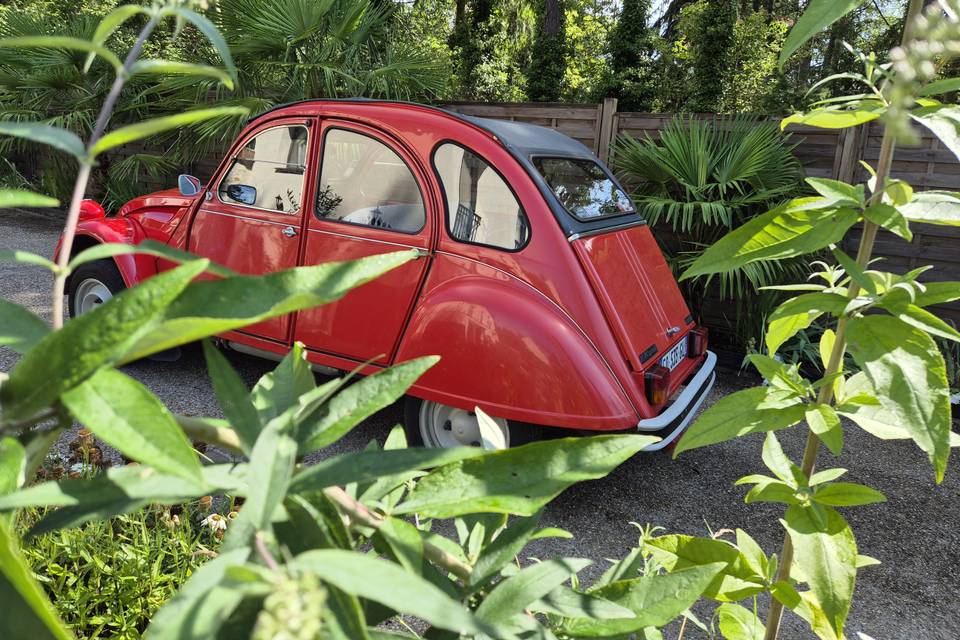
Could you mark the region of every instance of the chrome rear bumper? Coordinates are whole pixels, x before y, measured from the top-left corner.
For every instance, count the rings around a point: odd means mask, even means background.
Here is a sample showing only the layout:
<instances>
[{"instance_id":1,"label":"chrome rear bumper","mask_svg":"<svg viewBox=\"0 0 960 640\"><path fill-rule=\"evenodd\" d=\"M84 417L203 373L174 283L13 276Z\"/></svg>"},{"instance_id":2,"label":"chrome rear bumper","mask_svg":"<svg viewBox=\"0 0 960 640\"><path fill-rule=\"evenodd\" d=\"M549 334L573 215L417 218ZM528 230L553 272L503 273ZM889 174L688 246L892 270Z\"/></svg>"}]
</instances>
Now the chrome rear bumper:
<instances>
[{"instance_id":1,"label":"chrome rear bumper","mask_svg":"<svg viewBox=\"0 0 960 640\"><path fill-rule=\"evenodd\" d=\"M654 451L664 448L678 437L686 429L715 382L716 355L708 350L704 361L697 373L689 380L685 388L676 398L672 404L656 417L642 420L637 424L637 430L651 435L660 435L661 440L643 449L643 451Z\"/></svg>"}]
</instances>

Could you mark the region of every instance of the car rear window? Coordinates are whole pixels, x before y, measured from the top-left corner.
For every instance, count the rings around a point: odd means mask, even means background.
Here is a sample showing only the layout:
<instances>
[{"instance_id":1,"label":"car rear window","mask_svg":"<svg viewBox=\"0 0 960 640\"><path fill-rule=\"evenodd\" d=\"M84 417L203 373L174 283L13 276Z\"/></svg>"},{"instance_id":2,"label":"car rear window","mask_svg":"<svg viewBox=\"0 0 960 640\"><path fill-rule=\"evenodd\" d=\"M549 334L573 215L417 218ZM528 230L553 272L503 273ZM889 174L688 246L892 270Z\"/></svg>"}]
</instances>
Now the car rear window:
<instances>
[{"instance_id":1,"label":"car rear window","mask_svg":"<svg viewBox=\"0 0 960 640\"><path fill-rule=\"evenodd\" d=\"M634 212L635 208L626 193L613 182L605 170L592 160L571 158L538 157L533 159L535 165L560 202L572 215L582 220L591 220Z\"/></svg>"}]
</instances>

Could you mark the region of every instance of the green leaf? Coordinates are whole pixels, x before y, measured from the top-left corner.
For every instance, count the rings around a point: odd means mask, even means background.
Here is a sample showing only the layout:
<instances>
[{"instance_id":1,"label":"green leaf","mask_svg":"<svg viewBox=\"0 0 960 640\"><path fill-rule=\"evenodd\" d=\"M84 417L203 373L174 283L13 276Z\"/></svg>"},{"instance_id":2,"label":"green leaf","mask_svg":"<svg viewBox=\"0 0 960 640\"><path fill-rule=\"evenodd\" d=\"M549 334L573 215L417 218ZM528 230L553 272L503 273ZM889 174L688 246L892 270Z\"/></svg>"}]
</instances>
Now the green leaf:
<instances>
[{"instance_id":1,"label":"green leaf","mask_svg":"<svg viewBox=\"0 0 960 640\"><path fill-rule=\"evenodd\" d=\"M137 334L139 338L124 356L123 362L130 362L160 351L292 312L335 301L353 289L415 258L416 251L402 251L371 256L356 260L293 268L260 276L237 276L216 280L202 280L193 283L167 307L160 324ZM140 289L161 274L135 287Z\"/></svg>"},{"instance_id":2,"label":"green leaf","mask_svg":"<svg viewBox=\"0 0 960 640\"><path fill-rule=\"evenodd\" d=\"M259 421L265 425L291 408L299 406L299 398L316 388L316 382L311 368L307 361L303 343L295 342L292 348L274 370L262 376L254 386L250 394L251 401L259 417Z\"/></svg>"},{"instance_id":3,"label":"green leaf","mask_svg":"<svg viewBox=\"0 0 960 640\"><path fill-rule=\"evenodd\" d=\"M774 433L770 432L765 437L764 443L762 449L762 459L767 468L772 472L781 480L796 488L794 472L793 470L795 466L786 455Z\"/></svg>"},{"instance_id":4,"label":"green leaf","mask_svg":"<svg viewBox=\"0 0 960 640\"><path fill-rule=\"evenodd\" d=\"M841 468L833 468L815 472L810 477L808 483L810 487L820 484L831 481L845 474L848 470Z\"/></svg>"},{"instance_id":5,"label":"green leaf","mask_svg":"<svg viewBox=\"0 0 960 640\"><path fill-rule=\"evenodd\" d=\"M18 250L0 250L0 261L7 261L43 267L53 272L57 272L57 265L46 257L30 252Z\"/></svg>"},{"instance_id":6,"label":"green leaf","mask_svg":"<svg viewBox=\"0 0 960 640\"><path fill-rule=\"evenodd\" d=\"M733 393L719 400L705 411L684 434L675 447L674 457L687 450L714 444L752 433L765 432L781 429L794 425L804 418L805 408L801 401L795 394L771 387L756 387Z\"/></svg>"},{"instance_id":7,"label":"green leaf","mask_svg":"<svg viewBox=\"0 0 960 640\"><path fill-rule=\"evenodd\" d=\"M818 345L819 352L823 366L825 371L829 369L829 363L836 339L836 333L831 329L825 329L822 335Z\"/></svg>"},{"instance_id":8,"label":"green leaf","mask_svg":"<svg viewBox=\"0 0 960 640\"><path fill-rule=\"evenodd\" d=\"M741 560L751 571L760 576L765 576L769 573L770 565L768 558L759 545L747 532L741 529L737 528L735 532L737 542L737 546L740 552Z\"/></svg>"},{"instance_id":9,"label":"green leaf","mask_svg":"<svg viewBox=\"0 0 960 640\"><path fill-rule=\"evenodd\" d=\"M863 207L865 200L865 193L863 185L854 186L835 180L823 178L806 178L805 181L819 194L824 197L831 206L840 207Z\"/></svg>"},{"instance_id":10,"label":"green leaf","mask_svg":"<svg viewBox=\"0 0 960 640\"><path fill-rule=\"evenodd\" d=\"M41 123L6 121L0 121L0 135L6 135L26 139L39 143L51 146L67 153L79 159L83 158L85 154L84 144L77 135L69 131ZM0 46L2 46L2 40L0 40Z\"/></svg>"},{"instance_id":11,"label":"green leaf","mask_svg":"<svg viewBox=\"0 0 960 640\"><path fill-rule=\"evenodd\" d=\"M882 109L842 109L830 107L825 107L802 113L797 113L782 119L780 125L782 130L791 124L806 125L819 128L834 129L840 129L858 126L879 118L882 113Z\"/></svg>"},{"instance_id":12,"label":"green leaf","mask_svg":"<svg viewBox=\"0 0 960 640\"><path fill-rule=\"evenodd\" d=\"M918 292L914 300L914 304L920 307L924 307L948 303L953 301L960 300L960 282L952 281L954 282L932 282L924 283L923 290Z\"/></svg>"},{"instance_id":13,"label":"green leaf","mask_svg":"<svg viewBox=\"0 0 960 640\"><path fill-rule=\"evenodd\" d=\"M881 492L866 486L854 483L835 482L818 489L814 494L813 499L817 502L831 506L857 506L885 502L886 498Z\"/></svg>"},{"instance_id":14,"label":"green leaf","mask_svg":"<svg viewBox=\"0 0 960 640\"><path fill-rule=\"evenodd\" d=\"M190 442L165 406L142 384L115 369L103 369L84 382L62 395L61 400L73 416L103 440L129 457L163 472L200 482L201 465Z\"/></svg>"},{"instance_id":15,"label":"green leaf","mask_svg":"<svg viewBox=\"0 0 960 640\"><path fill-rule=\"evenodd\" d=\"M831 247L831 253L837 260L851 280L856 283L863 289L872 295L877 293L876 285L857 262L838 247ZM845 300L848 304L851 301Z\"/></svg>"},{"instance_id":16,"label":"green leaf","mask_svg":"<svg viewBox=\"0 0 960 640\"><path fill-rule=\"evenodd\" d=\"M960 78L944 78L932 82L921 88L917 95L920 97L927 97L960 90Z\"/></svg>"},{"instance_id":17,"label":"green leaf","mask_svg":"<svg viewBox=\"0 0 960 640\"><path fill-rule=\"evenodd\" d=\"M716 610L718 617L718 627L723 637L727 640L764 640L765 626L753 612L740 605L733 603L723 603Z\"/></svg>"},{"instance_id":18,"label":"green leaf","mask_svg":"<svg viewBox=\"0 0 960 640\"><path fill-rule=\"evenodd\" d=\"M529 611L552 614L568 618L612 619L633 618L635 614L629 609L593 595L579 592L569 587L561 585L536 602L532 603L526 607Z\"/></svg>"},{"instance_id":19,"label":"green leaf","mask_svg":"<svg viewBox=\"0 0 960 640\"><path fill-rule=\"evenodd\" d=\"M432 584L419 576L409 573L393 563L362 554L343 550L314 550L298 555L290 564L296 568L314 573L324 581L346 592L381 604L402 614L409 614L421 619L436 627L463 634L476 633L492 633L492 629L475 619L471 613Z\"/></svg>"},{"instance_id":20,"label":"green leaf","mask_svg":"<svg viewBox=\"0 0 960 640\"><path fill-rule=\"evenodd\" d=\"M234 90L234 80L229 74L218 68L209 66L176 61L149 59L144 59L136 62L131 69L131 75L183 75L205 77L216 79L228 89Z\"/></svg>"},{"instance_id":21,"label":"green leaf","mask_svg":"<svg viewBox=\"0 0 960 640\"><path fill-rule=\"evenodd\" d=\"M29 532L31 537L62 528L74 527L94 519L104 519L134 511L148 504L178 504L217 492L236 494L246 494L245 465L213 465L203 467L202 482L189 481L179 477L159 473L153 469L137 466L114 467L92 478L69 479L26 487L15 493L0 497L0 511L33 507L59 507L47 511L44 516Z\"/></svg>"},{"instance_id":22,"label":"green leaf","mask_svg":"<svg viewBox=\"0 0 960 640\"><path fill-rule=\"evenodd\" d=\"M822 640L842 640L831 625L826 615L811 592L798 593L794 587L787 582L781 581L771 586L771 595L804 620L810 625L812 631Z\"/></svg>"},{"instance_id":23,"label":"green leaf","mask_svg":"<svg viewBox=\"0 0 960 640\"><path fill-rule=\"evenodd\" d=\"M249 547L230 551L221 551L218 557L199 567L181 589L177 591L171 599L167 600L151 620L145 635L153 640L207 640L217 636L218 631L243 599L243 591L226 586L229 570L233 567L244 565L251 553Z\"/></svg>"},{"instance_id":24,"label":"green leaf","mask_svg":"<svg viewBox=\"0 0 960 640\"><path fill-rule=\"evenodd\" d=\"M134 124L121 127L106 134L96 142L90 152L91 157L95 157L106 151L131 142L152 136L188 125L219 117L232 116L240 117L248 114L249 110L245 107L229 106L189 111L173 115L160 117Z\"/></svg>"},{"instance_id":25,"label":"green leaf","mask_svg":"<svg viewBox=\"0 0 960 640\"><path fill-rule=\"evenodd\" d=\"M949 340L960 341L960 332L942 319L920 307L912 304L903 304L890 308L886 305L881 305L888 309L892 314L902 321L931 335Z\"/></svg>"},{"instance_id":26,"label":"green leaf","mask_svg":"<svg viewBox=\"0 0 960 640\"><path fill-rule=\"evenodd\" d=\"M107 39L126 21L136 15L142 13L147 13L145 8L137 5L127 4L116 8L101 19L94 33L92 40L93 43L100 46L104 45ZM91 53L87 58L83 70L85 74L88 71L93 61L95 54Z\"/></svg>"},{"instance_id":27,"label":"green leaf","mask_svg":"<svg viewBox=\"0 0 960 640\"><path fill-rule=\"evenodd\" d=\"M12 437L3 437L0 441L0 496L9 494L17 490L26 480L25 474L26 468L26 453L22 444L16 439Z\"/></svg>"},{"instance_id":28,"label":"green leaf","mask_svg":"<svg viewBox=\"0 0 960 640\"><path fill-rule=\"evenodd\" d=\"M800 331L809 327L814 320L824 313L828 313L838 316L843 313L848 301L846 297L835 293L816 292L804 294L788 299L774 310L768 318L768 327L765 340L769 355L774 353L787 341Z\"/></svg>"},{"instance_id":29,"label":"green leaf","mask_svg":"<svg viewBox=\"0 0 960 640\"><path fill-rule=\"evenodd\" d=\"M450 449L428 449L420 448L382 451L365 451L341 454L321 460L297 473L290 486L290 493L301 493L319 490L330 486L369 482L388 475L400 474L409 471L437 467L468 458L483 456L485 452L478 448L463 447Z\"/></svg>"},{"instance_id":30,"label":"green leaf","mask_svg":"<svg viewBox=\"0 0 960 640\"><path fill-rule=\"evenodd\" d=\"M843 445L843 431L839 417L831 406L823 404L814 404L806 412L805 417L810 428L829 449L835 455L840 455Z\"/></svg>"},{"instance_id":31,"label":"green leaf","mask_svg":"<svg viewBox=\"0 0 960 640\"><path fill-rule=\"evenodd\" d=\"M424 545L419 531L413 524L401 519L388 517L382 523L376 534L384 543L397 563L403 567L409 572L421 576L423 569L423 553Z\"/></svg>"},{"instance_id":32,"label":"green leaf","mask_svg":"<svg viewBox=\"0 0 960 640\"><path fill-rule=\"evenodd\" d=\"M191 10L181 7L177 7L173 9L177 15L182 17L194 25L208 40L213 45L221 59L229 74L235 81L237 77L237 71L228 45L216 26L203 16Z\"/></svg>"},{"instance_id":33,"label":"green leaf","mask_svg":"<svg viewBox=\"0 0 960 640\"><path fill-rule=\"evenodd\" d=\"M193 278L206 268L207 260L198 260L150 278L136 287L122 291L107 303L90 312L74 318L59 331L48 334L15 365L8 379L0 389L0 396L5 416L9 419L25 419L51 405L63 393L79 384L102 367L116 363L140 337L151 331L166 308L181 292Z\"/></svg>"},{"instance_id":34,"label":"green leaf","mask_svg":"<svg viewBox=\"0 0 960 640\"><path fill-rule=\"evenodd\" d=\"M231 426L237 433L246 454L250 453L262 428L259 417L243 381L220 351L210 341L204 340L203 347L205 358L219 405Z\"/></svg>"},{"instance_id":35,"label":"green leaf","mask_svg":"<svg viewBox=\"0 0 960 640\"><path fill-rule=\"evenodd\" d=\"M7 300L0 299L0 345L9 347L18 353L24 354L47 335L50 331L50 327L41 319L23 307Z\"/></svg>"},{"instance_id":36,"label":"green leaf","mask_svg":"<svg viewBox=\"0 0 960 640\"><path fill-rule=\"evenodd\" d=\"M31 568L20 552L17 542L6 521L0 519L0 599L3 603L5 615L0 616L0 636L11 639L56 640L71 640L73 636L62 623L43 590L36 582Z\"/></svg>"},{"instance_id":37,"label":"green leaf","mask_svg":"<svg viewBox=\"0 0 960 640\"><path fill-rule=\"evenodd\" d=\"M0 189L0 209L9 208L30 207L34 208L49 207L57 207L60 205L59 200L48 196L24 190L14 189Z\"/></svg>"},{"instance_id":38,"label":"green leaf","mask_svg":"<svg viewBox=\"0 0 960 640\"><path fill-rule=\"evenodd\" d=\"M792 54L814 36L828 27L836 21L863 4L867 0L811 0L807 5L803 13L791 29L785 41L779 57L779 65L781 70Z\"/></svg>"},{"instance_id":39,"label":"green leaf","mask_svg":"<svg viewBox=\"0 0 960 640\"><path fill-rule=\"evenodd\" d=\"M856 576L857 549L853 534L845 520L834 509L824 508L825 526L821 526L813 516L813 509L793 506L787 510L783 523L788 532L794 547L794 561L808 581L813 595L826 616L827 620L838 636L842 636L843 627L850 609Z\"/></svg>"},{"instance_id":40,"label":"green leaf","mask_svg":"<svg viewBox=\"0 0 960 640\"><path fill-rule=\"evenodd\" d=\"M82 264L93 261L120 255L140 254L158 256L177 263L184 263L199 259L198 256L152 240L145 240L139 244L109 243L97 244L80 252L70 260L67 267L68 271L72 271ZM211 262L206 268L206 272L223 277L228 277L238 275L231 270Z\"/></svg>"},{"instance_id":41,"label":"green leaf","mask_svg":"<svg viewBox=\"0 0 960 640\"><path fill-rule=\"evenodd\" d=\"M567 487L577 482L603 477L633 455L658 439L653 437L632 434L559 439L537 442L511 449L495 451L442 466L420 479L414 489L395 513L417 513L426 517L447 518L469 513L509 513L526 516L533 514Z\"/></svg>"},{"instance_id":42,"label":"green leaf","mask_svg":"<svg viewBox=\"0 0 960 640\"><path fill-rule=\"evenodd\" d=\"M703 275L729 271L760 260L775 260L798 256L817 251L840 241L851 226L859 220L859 213L853 209L809 208L825 200L821 198L799 198L750 220L745 224L729 233L708 248L682 275L681 280Z\"/></svg>"},{"instance_id":43,"label":"green leaf","mask_svg":"<svg viewBox=\"0 0 960 640\"><path fill-rule=\"evenodd\" d=\"M952 226L960 226L960 193L943 191L923 191L915 194L909 203L898 206L899 211L906 219L924 223Z\"/></svg>"},{"instance_id":44,"label":"green leaf","mask_svg":"<svg viewBox=\"0 0 960 640\"><path fill-rule=\"evenodd\" d=\"M765 576L755 571L751 564L736 547L723 540L682 535L667 535L657 537L647 541L644 546L645 550L668 571L672 572L693 567L709 566L713 563L721 563L721 570L701 591L705 597L722 601L735 601L758 594L764 590ZM596 589L590 593L597 593Z\"/></svg>"},{"instance_id":45,"label":"green leaf","mask_svg":"<svg viewBox=\"0 0 960 640\"><path fill-rule=\"evenodd\" d=\"M112 51L96 43L83 39L65 36L26 36L0 39L0 48L42 48L75 50L82 51L99 56L112 65L119 74L123 68L123 63Z\"/></svg>"},{"instance_id":46,"label":"green leaf","mask_svg":"<svg viewBox=\"0 0 960 640\"><path fill-rule=\"evenodd\" d=\"M256 532L272 532L271 522L275 511L285 498L296 462L297 449L296 442L285 430L281 423L273 423L266 426L257 439L250 454L249 492L240 514L233 522L222 546L223 551L245 547L251 543Z\"/></svg>"},{"instance_id":47,"label":"green leaf","mask_svg":"<svg viewBox=\"0 0 960 640\"><path fill-rule=\"evenodd\" d=\"M521 612L529 605L541 599L582 569L591 564L590 560L574 558L554 558L527 566L514 575L499 583L482 601L475 612L478 619L490 623L502 622Z\"/></svg>"},{"instance_id":48,"label":"green leaf","mask_svg":"<svg viewBox=\"0 0 960 640\"><path fill-rule=\"evenodd\" d=\"M908 241L912 241L913 236L907 220L902 213L893 206L886 203L876 203L865 209L863 214L864 218L892 232Z\"/></svg>"},{"instance_id":49,"label":"green leaf","mask_svg":"<svg viewBox=\"0 0 960 640\"><path fill-rule=\"evenodd\" d=\"M298 438L305 443L302 453L307 453L333 444L355 426L376 412L391 404L404 395L409 387L427 370L440 359L436 356L427 356L397 365L364 378L336 394L315 414L304 419L298 430Z\"/></svg>"},{"instance_id":50,"label":"green leaf","mask_svg":"<svg viewBox=\"0 0 960 640\"><path fill-rule=\"evenodd\" d=\"M771 481L758 484L749 491L743 500L747 504L762 502L772 502L790 505L799 504L800 502L796 495L797 489L790 484L778 481Z\"/></svg>"},{"instance_id":51,"label":"green leaf","mask_svg":"<svg viewBox=\"0 0 960 640\"><path fill-rule=\"evenodd\" d=\"M516 557L531 539L539 523L542 512L538 512L529 517L516 519L499 534L490 544L483 548L474 565L471 573L466 583L468 587L475 588L483 585Z\"/></svg>"},{"instance_id":52,"label":"green leaf","mask_svg":"<svg viewBox=\"0 0 960 640\"><path fill-rule=\"evenodd\" d=\"M914 195L913 189L909 184L902 180L889 178L885 183L884 190L885 195L889 197L891 203L897 207L904 205L910 202Z\"/></svg>"},{"instance_id":53,"label":"green leaf","mask_svg":"<svg viewBox=\"0 0 960 640\"><path fill-rule=\"evenodd\" d=\"M911 118L929 130L960 160L960 105L949 104L940 105L915 109L911 114Z\"/></svg>"},{"instance_id":54,"label":"green leaf","mask_svg":"<svg viewBox=\"0 0 960 640\"><path fill-rule=\"evenodd\" d=\"M852 318L848 324L849 350L893 419L892 423L907 430L919 447L927 453L933 463L937 482L942 482L950 450L949 441L951 418L946 370L942 355L933 339L924 332L896 318L879 315Z\"/></svg>"},{"instance_id":55,"label":"green leaf","mask_svg":"<svg viewBox=\"0 0 960 640\"><path fill-rule=\"evenodd\" d=\"M589 591L591 595L600 597L635 612L635 618L623 619L594 620L583 618L565 620L561 627L563 632L575 637L619 637L649 627L663 627L693 605L725 567L724 562L707 564L676 570L666 574L655 574L633 579L614 582L599 589Z\"/></svg>"}]
</instances>

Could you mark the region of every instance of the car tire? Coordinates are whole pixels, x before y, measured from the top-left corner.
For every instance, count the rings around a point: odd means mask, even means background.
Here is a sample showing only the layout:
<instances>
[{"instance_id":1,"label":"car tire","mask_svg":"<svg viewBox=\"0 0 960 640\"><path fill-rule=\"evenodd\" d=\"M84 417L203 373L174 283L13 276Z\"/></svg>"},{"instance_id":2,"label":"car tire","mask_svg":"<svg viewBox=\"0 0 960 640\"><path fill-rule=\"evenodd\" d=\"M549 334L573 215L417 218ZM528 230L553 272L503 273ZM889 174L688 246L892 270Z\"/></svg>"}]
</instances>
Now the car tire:
<instances>
[{"instance_id":1,"label":"car tire","mask_svg":"<svg viewBox=\"0 0 960 640\"><path fill-rule=\"evenodd\" d=\"M433 402L407 396L404 409L404 424L408 442L412 446L435 448L451 448L457 446L482 446L474 413ZM544 431L537 425L516 422L497 418L493 418L500 428L503 439L507 447L516 447L539 439ZM495 445L490 448L501 448Z\"/></svg>"},{"instance_id":2,"label":"car tire","mask_svg":"<svg viewBox=\"0 0 960 640\"><path fill-rule=\"evenodd\" d=\"M126 288L120 273L113 261L109 259L102 259L80 265L70 276L67 289L69 314L71 318L91 311L122 291Z\"/></svg>"}]
</instances>

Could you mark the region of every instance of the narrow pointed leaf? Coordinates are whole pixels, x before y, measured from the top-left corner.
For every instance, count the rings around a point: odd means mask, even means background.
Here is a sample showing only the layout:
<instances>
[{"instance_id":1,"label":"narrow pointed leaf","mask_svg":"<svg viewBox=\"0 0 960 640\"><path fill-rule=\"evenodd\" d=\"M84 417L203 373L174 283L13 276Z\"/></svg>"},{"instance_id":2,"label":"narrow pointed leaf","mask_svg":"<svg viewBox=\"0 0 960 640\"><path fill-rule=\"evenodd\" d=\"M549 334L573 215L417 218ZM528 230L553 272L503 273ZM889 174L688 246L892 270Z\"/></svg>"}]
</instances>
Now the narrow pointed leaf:
<instances>
[{"instance_id":1,"label":"narrow pointed leaf","mask_svg":"<svg viewBox=\"0 0 960 640\"><path fill-rule=\"evenodd\" d=\"M183 263L199 259L196 255L160 243L152 240L146 240L139 244L107 243L95 245L80 252L72 258L68 264L68 270L72 271L82 264L93 261L120 255L141 254L157 256L178 263ZM231 270L211 262L207 267L206 272L223 277L229 277L238 275Z\"/></svg>"},{"instance_id":2,"label":"narrow pointed leaf","mask_svg":"<svg viewBox=\"0 0 960 640\"><path fill-rule=\"evenodd\" d=\"M831 506L857 506L885 502L886 498L881 492L866 486L853 483L836 482L825 485L814 493L814 501Z\"/></svg>"},{"instance_id":3,"label":"narrow pointed leaf","mask_svg":"<svg viewBox=\"0 0 960 640\"><path fill-rule=\"evenodd\" d=\"M723 603L716 610L718 617L718 627L725 640L763 640L765 631L765 625L753 612L740 605L733 603Z\"/></svg>"},{"instance_id":4,"label":"narrow pointed leaf","mask_svg":"<svg viewBox=\"0 0 960 640\"><path fill-rule=\"evenodd\" d=\"M475 612L479 620L491 623L502 622L521 612L529 605L541 599L591 563L590 560L574 558L555 558L527 566L514 575L499 583L483 600Z\"/></svg>"},{"instance_id":5,"label":"narrow pointed leaf","mask_svg":"<svg viewBox=\"0 0 960 640\"><path fill-rule=\"evenodd\" d=\"M424 516L440 518L453 517L468 513L507 513L530 516L573 483L605 476L630 457L658 439L653 437L632 435L614 435L577 438L567 438L538 442L511 449L493 452L442 466L420 479L406 500L400 504L394 513L418 513Z\"/></svg>"},{"instance_id":6,"label":"narrow pointed leaf","mask_svg":"<svg viewBox=\"0 0 960 640\"><path fill-rule=\"evenodd\" d=\"M69 131L41 123L6 121L0 121L0 135L6 135L30 140L39 143L48 145L65 152L79 159L85 156L84 144L77 135Z\"/></svg>"},{"instance_id":7,"label":"narrow pointed leaf","mask_svg":"<svg viewBox=\"0 0 960 640\"><path fill-rule=\"evenodd\" d=\"M831 25L836 21L863 4L867 0L811 0L807 5L803 13L790 31L785 41L779 57L779 64L781 69L793 53L813 37Z\"/></svg>"},{"instance_id":8,"label":"narrow pointed leaf","mask_svg":"<svg viewBox=\"0 0 960 640\"><path fill-rule=\"evenodd\" d=\"M93 43L100 46L104 45L107 39L125 22L136 15L142 13L146 13L146 8L137 5L125 4L115 9L101 19L95 31L92 39ZM88 71L96 54L92 53L87 58L84 67L84 74Z\"/></svg>"},{"instance_id":9,"label":"narrow pointed leaf","mask_svg":"<svg viewBox=\"0 0 960 640\"><path fill-rule=\"evenodd\" d=\"M144 59L135 63L131 70L131 75L182 75L215 78L228 89L233 91L234 85L233 78L223 70L210 66L174 61L151 59Z\"/></svg>"},{"instance_id":10,"label":"narrow pointed leaf","mask_svg":"<svg viewBox=\"0 0 960 640\"><path fill-rule=\"evenodd\" d=\"M64 49L82 51L99 56L113 66L118 72L122 70L123 64L119 58L109 49L88 40L66 36L25 36L0 39L0 48L39 48Z\"/></svg>"},{"instance_id":11,"label":"narrow pointed leaf","mask_svg":"<svg viewBox=\"0 0 960 640\"><path fill-rule=\"evenodd\" d=\"M26 207L32 208L51 207L58 207L60 203L57 199L40 194L24 190L12 189L0 189L0 209Z\"/></svg>"},{"instance_id":12,"label":"narrow pointed leaf","mask_svg":"<svg viewBox=\"0 0 960 640\"><path fill-rule=\"evenodd\" d=\"M106 134L96 142L91 150L91 155L94 157L110 149L138 140L207 120L220 117L231 116L241 117L248 114L247 107L226 106L195 110L173 115L159 117L139 123L121 127Z\"/></svg>"},{"instance_id":13,"label":"narrow pointed leaf","mask_svg":"<svg viewBox=\"0 0 960 640\"><path fill-rule=\"evenodd\" d=\"M214 47L220 57L230 76L236 80L237 76L237 71L231 53L230 48L224 38L214 24L202 15L183 7L178 7L174 10L178 16L180 16L194 25L207 39Z\"/></svg>"},{"instance_id":14,"label":"narrow pointed leaf","mask_svg":"<svg viewBox=\"0 0 960 640\"><path fill-rule=\"evenodd\" d=\"M103 369L89 379L62 395L61 400L74 417L96 434L100 438L130 458L151 466L160 471L199 482L201 478L201 464L190 442L165 406L142 384L114 369Z\"/></svg>"},{"instance_id":15,"label":"narrow pointed leaf","mask_svg":"<svg viewBox=\"0 0 960 640\"><path fill-rule=\"evenodd\" d=\"M909 220L931 224L951 226L960 226L960 192L936 191L923 191L914 194L909 202L897 207L898 211Z\"/></svg>"},{"instance_id":16,"label":"narrow pointed leaf","mask_svg":"<svg viewBox=\"0 0 960 640\"><path fill-rule=\"evenodd\" d=\"M47 335L51 331L49 325L24 307L0 298L0 346L6 346L23 355Z\"/></svg>"},{"instance_id":17,"label":"narrow pointed leaf","mask_svg":"<svg viewBox=\"0 0 960 640\"><path fill-rule=\"evenodd\" d=\"M467 586L474 587L481 586L515 558L531 539L539 523L542 512L538 512L529 517L517 519L510 524L488 545L481 552L467 581Z\"/></svg>"}]
</instances>

